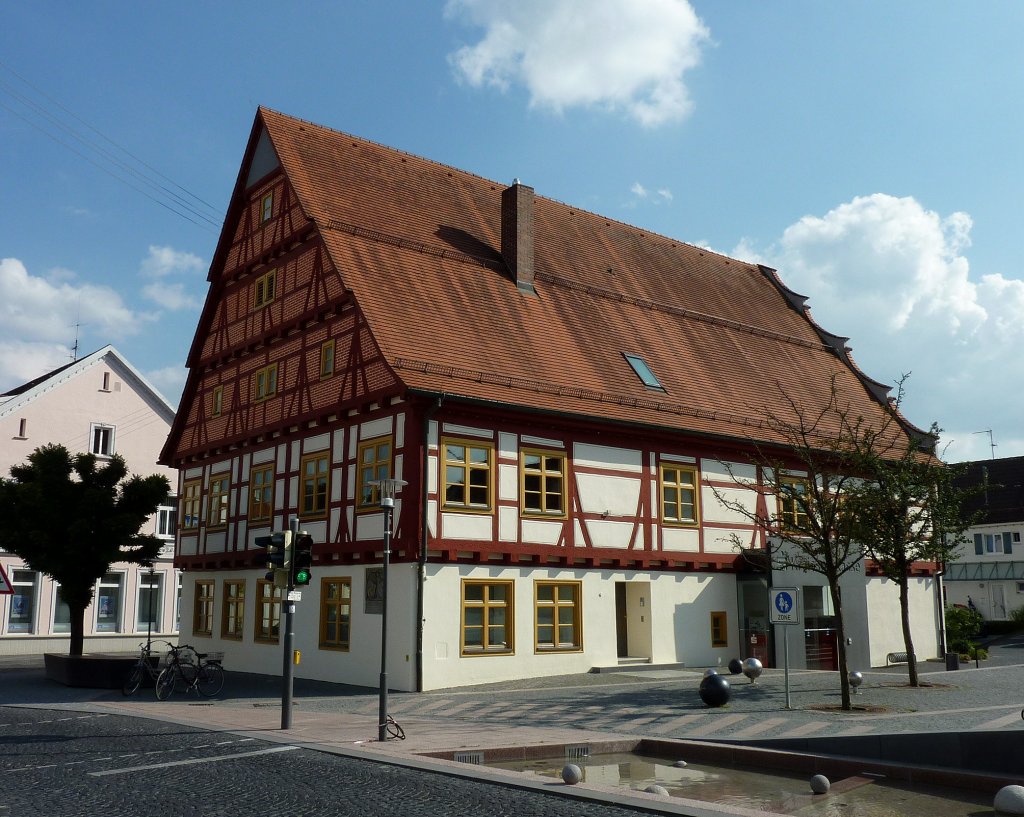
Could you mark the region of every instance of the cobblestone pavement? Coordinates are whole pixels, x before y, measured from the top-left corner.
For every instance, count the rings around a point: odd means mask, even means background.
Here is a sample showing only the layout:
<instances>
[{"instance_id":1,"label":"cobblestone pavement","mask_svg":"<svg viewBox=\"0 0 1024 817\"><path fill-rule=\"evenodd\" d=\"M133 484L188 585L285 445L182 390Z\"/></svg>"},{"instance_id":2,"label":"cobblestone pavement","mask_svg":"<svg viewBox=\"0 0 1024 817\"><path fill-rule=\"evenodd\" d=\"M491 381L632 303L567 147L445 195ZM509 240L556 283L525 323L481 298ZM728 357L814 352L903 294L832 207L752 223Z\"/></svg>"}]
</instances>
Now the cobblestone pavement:
<instances>
[{"instance_id":1,"label":"cobblestone pavement","mask_svg":"<svg viewBox=\"0 0 1024 817\"><path fill-rule=\"evenodd\" d=\"M163 815L263 815L267 817L311 815L400 815L404 817L459 815L546 815L571 817L626 817L636 811L601 802L572 799L535 791L512 788L313 751L289 744L268 744L256 738L226 735L162 722L113 715L70 713L54 710L0 707L0 814L55 817L117 817L151 813Z\"/></svg>"}]
</instances>

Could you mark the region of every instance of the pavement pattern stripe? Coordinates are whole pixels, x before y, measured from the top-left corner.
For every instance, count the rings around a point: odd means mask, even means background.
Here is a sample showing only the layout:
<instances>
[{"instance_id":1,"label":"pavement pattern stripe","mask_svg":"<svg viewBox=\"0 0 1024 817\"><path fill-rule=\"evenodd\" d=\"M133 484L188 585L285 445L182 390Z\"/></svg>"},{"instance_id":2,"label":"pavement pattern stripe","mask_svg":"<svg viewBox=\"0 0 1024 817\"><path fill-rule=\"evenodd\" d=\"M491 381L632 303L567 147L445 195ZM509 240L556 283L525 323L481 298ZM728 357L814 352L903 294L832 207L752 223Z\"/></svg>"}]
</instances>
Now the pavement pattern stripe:
<instances>
[{"instance_id":1,"label":"pavement pattern stripe","mask_svg":"<svg viewBox=\"0 0 1024 817\"><path fill-rule=\"evenodd\" d=\"M697 737L710 734L747 719L750 716L745 714L736 714L713 718L711 721L692 730L687 733L687 737Z\"/></svg>"},{"instance_id":2,"label":"pavement pattern stripe","mask_svg":"<svg viewBox=\"0 0 1024 817\"><path fill-rule=\"evenodd\" d=\"M160 764L143 765L96 772L87 772L91 776L99 777L144 771L175 766L190 765L258 756L300 749L302 747L291 745L286 745L250 752L176 761Z\"/></svg>"},{"instance_id":3,"label":"pavement pattern stripe","mask_svg":"<svg viewBox=\"0 0 1024 817\"><path fill-rule=\"evenodd\" d=\"M730 738L742 738L751 737L771 730L787 722L787 718L770 718L734 732L729 735Z\"/></svg>"},{"instance_id":4,"label":"pavement pattern stripe","mask_svg":"<svg viewBox=\"0 0 1024 817\"><path fill-rule=\"evenodd\" d=\"M794 737L799 737L806 736L826 728L833 724L825 721L813 721L782 733L778 736L783 738Z\"/></svg>"}]
</instances>

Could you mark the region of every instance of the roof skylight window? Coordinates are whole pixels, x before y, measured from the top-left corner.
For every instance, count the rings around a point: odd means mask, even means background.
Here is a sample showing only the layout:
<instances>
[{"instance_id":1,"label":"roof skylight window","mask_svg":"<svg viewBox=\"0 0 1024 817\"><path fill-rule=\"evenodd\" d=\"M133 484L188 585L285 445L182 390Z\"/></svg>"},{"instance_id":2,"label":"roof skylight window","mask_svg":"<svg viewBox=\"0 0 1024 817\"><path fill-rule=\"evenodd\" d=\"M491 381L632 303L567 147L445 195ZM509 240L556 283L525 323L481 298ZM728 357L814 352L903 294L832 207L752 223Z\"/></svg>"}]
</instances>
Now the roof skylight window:
<instances>
[{"instance_id":1,"label":"roof skylight window","mask_svg":"<svg viewBox=\"0 0 1024 817\"><path fill-rule=\"evenodd\" d=\"M646 387L664 392L665 390L662 384L643 358L637 356L624 353L624 356L634 371Z\"/></svg>"}]
</instances>

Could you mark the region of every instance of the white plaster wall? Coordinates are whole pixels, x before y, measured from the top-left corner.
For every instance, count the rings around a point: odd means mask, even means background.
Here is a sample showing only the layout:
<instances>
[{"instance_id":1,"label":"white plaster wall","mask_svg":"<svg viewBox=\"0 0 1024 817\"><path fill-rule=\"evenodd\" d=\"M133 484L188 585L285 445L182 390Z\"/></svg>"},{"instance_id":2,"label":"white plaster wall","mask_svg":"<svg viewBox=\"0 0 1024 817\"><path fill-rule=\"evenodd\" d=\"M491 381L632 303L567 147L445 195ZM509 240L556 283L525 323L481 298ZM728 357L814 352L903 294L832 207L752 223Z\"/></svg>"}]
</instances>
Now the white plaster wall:
<instances>
[{"instance_id":1,"label":"white plaster wall","mask_svg":"<svg viewBox=\"0 0 1024 817\"><path fill-rule=\"evenodd\" d=\"M294 649L301 651L301 662L294 670L295 677L373 687L378 687L380 666L381 615L365 613L365 566L320 566L314 567L313 583L301 589L302 600L296 602L293 625ZM223 652L225 670L273 675L281 675L283 662L284 602L282 606L282 638L279 644L256 643L254 639L256 608L256 582L265 570L190 572L186 574L183 589L183 610L192 611L196 579L215 579L214 637L203 637L184 632L180 639L193 643L201 650ZM392 689L409 691L415 689L415 565L392 564L388 576L388 682ZM352 579L350 648L349 652L319 649L320 581L327 577ZM241 579L247 581L243 640L224 639L219 636L223 599L223 581Z\"/></svg>"},{"instance_id":2,"label":"white plaster wall","mask_svg":"<svg viewBox=\"0 0 1024 817\"><path fill-rule=\"evenodd\" d=\"M734 576L721 575L545 568L530 569L461 565L428 565L425 586L424 663L424 690L521 678L588 672L593 666L612 666L618 663L616 630L615 581L627 581L627 595L645 595L644 615L650 615L650 643L638 645L649 650L654 663L682 663L695 667L717 665L719 657L725 662L739 651L735 618L736 588ZM515 654L460 656L462 579L514 579ZM582 627L583 652L536 654L534 647L534 580L582 581L583 622ZM728 613L729 647L711 648L710 612L724 611Z\"/></svg>"},{"instance_id":3,"label":"white plaster wall","mask_svg":"<svg viewBox=\"0 0 1024 817\"><path fill-rule=\"evenodd\" d=\"M880 577L869 577L866 587L871 666L886 666L886 653L906 651L902 630L898 585L890 580ZM915 653L920 661L939 657L936 581L931 577L912 577L909 581L908 590L910 622Z\"/></svg>"},{"instance_id":4,"label":"white plaster wall","mask_svg":"<svg viewBox=\"0 0 1024 817\"><path fill-rule=\"evenodd\" d=\"M610 516L624 516L635 517L639 503L641 481L637 478L581 473L576 473L576 483L580 506L584 513L602 514L607 511Z\"/></svg>"}]
</instances>

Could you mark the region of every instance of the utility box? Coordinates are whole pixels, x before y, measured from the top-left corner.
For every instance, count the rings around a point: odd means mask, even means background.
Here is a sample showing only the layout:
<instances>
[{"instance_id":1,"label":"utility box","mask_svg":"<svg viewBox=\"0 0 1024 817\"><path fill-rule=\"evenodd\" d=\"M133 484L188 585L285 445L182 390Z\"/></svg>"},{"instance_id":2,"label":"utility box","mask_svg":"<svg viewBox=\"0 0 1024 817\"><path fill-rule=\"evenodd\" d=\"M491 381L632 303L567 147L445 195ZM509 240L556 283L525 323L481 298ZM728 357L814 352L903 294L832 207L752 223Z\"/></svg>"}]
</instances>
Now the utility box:
<instances>
[{"instance_id":1,"label":"utility box","mask_svg":"<svg viewBox=\"0 0 1024 817\"><path fill-rule=\"evenodd\" d=\"M947 652L945 655L945 667L947 671L955 670L959 670L960 666L960 657L958 653L954 652Z\"/></svg>"}]
</instances>

